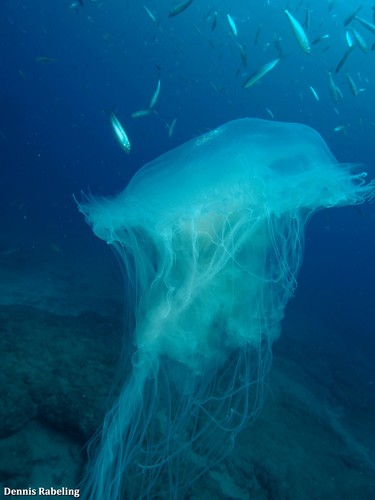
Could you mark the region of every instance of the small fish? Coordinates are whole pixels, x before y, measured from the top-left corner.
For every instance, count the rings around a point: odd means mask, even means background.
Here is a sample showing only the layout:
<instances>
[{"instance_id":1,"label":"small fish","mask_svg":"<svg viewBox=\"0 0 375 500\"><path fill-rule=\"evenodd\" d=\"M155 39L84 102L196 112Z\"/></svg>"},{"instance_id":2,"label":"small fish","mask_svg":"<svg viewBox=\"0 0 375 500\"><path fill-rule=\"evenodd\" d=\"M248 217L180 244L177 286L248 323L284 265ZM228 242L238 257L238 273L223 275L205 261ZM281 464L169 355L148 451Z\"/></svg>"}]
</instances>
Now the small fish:
<instances>
[{"instance_id":1,"label":"small fish","mask_svg":"<svg viewBox=\"0 0 375 500\"><path fill-rule=\"evenodd\" d=\"M351 35L349 30L346 30L345 37L346 35L346 41L349 48L351 48L354 44L353 39Z\"/></svg>"},{"instance_id":2,"label":"small fish","mask_svg":"<svg viewBox=\"0 0 375 500\"><path fill-rule=\"evenodd\" d=\"M275 67L280 60L280 58L277 58L265 64L256 71L246 79L242 87L246 89L251 87L252 86Z\"/></svg>"},{"instance_id":3,"label":"small fish","mask_svg":"<svg viewBox=\"0 0 375 500\"><path fill-rule=\"evenodd\" d=\"M277 50L280 59L281 58L283 57L283 50L282 52L281 40L282 40L275 32L273 42L276 50Z\"/></svg>"},{"instance_id":4,"label":"small fish","mask_svg":"<svg viewBox=\"0 0 375 500\"><path fill-rule=\"evenodd\" d=\"M46 56L40 56L35 59L35 62L40 63L52 63L57 61L57 59L52 57Z\"/></svg>"},{"instance_id":5,"label":"small fish","mask_svg":"<svg viewBox=\"0 0 375 500\"><path fill-rule=\"evenodd\" d=\"M225 87L218 87L215 83L211 82L210 83L210 84L213 89L214 90L219 93L221 93L225 91Z\"/></svg>"},{"instance_id":6,"label":"small fish","mask_svg":"<svg viewBox=\"0 0 375 500\"><path fill-rule=\"evenodd\" d=\"M351 30L354 38L362 52L366 53L368 52L368 48L366 43L363 37L354 29Z\"/></svg>"},{"instance_id":7,"label":"small fish","mask_svg":"<svg viewBox=\"0 0 375 500\"><path fill-rule=\"evenodd\" d=\"M156 19L154 15L146 5L143 5L144 9L149 17L153 22L157 23Z\"/></svg>"},{"instance_id":8,"label":"small fish","mask_svg":"<svg viewBox=\"0 0 375 500\"><path fill-rule=\"evenodd\" d=\"M346 78L350 89L353 96L357 96L358 95L358 91L355 84L353 80L347 72L346 74Z\"/></svg>"},{"instance_id":9,"label":"small fish","mask_svg":"<svg viewBox=\"0 0 375 500\"><path fill-rule=\"evenodd\" d=\"M339 94L338 89L334 81L333 76L331 72L328 73L329 85L329 89L331 97L332 98L334 102L338 102L339 98Z\"/></svg>"},{"instance_id":10,"label":"small fish","mask_svg":"<svg viewBox=\"0 0 375 500\"><path fill-rule=\"evenodd\" d=\"M348 48L348 49L344 54L342 58L337 65L335 71L336 74L339 73L339 72L353 50L354 50L355 46L355 44Z\"/></svg>"},{"instance_id":11,"label":"small fish","mask_svg":"<svg viewBox=\"0 0 375 500\"><path fill-rule=\"evenodd\" d=\"M311 43L311 45L316 45L314 44L320 43L320 42L330 38L330 35L328 34L324 34L326 35L321 35L314 39Z\"/></svg>"},{"instance_id":12,"label":"small fish","mask_svg":"<svg viewBox=\"0 0 375 500\"><path fill-rule=\"evenodd\" d=\"M149 115L154 112L153 111L152 109L146 109L142 110L139 110L133 113L132 112L131 118L137 118L144 117Z\"/></svg>"},{"instance_id":13,"label":"small fish","mask_svg":"<svg viewBox=\"0 0 375 500\"><path fill-rule=\"evenodd\" d=\"M239 43L237 43L238 48L239 48L241 60L244 67L245 66L246 68L247 64L247 56L243 45Z\"/></svg>"},{"instance_id":14,"label":"small fish","mask_svg":"<svg viewBox=\"0 0 375 500\"><path fill-rule=\"evenodd\" d=\"M202 33L200 27L197 25L195 24L193 25L196 32L199 37L200 37Z\"/></svg>"},{"instance_id":15,"label":"small fish","mask_svg":"<svg viewBox=\"0 0 375 500\"><path fill-rule=\"evenodd\" d=\"M215 11L213 16L213 20L211 26L211 30L214 31L217 25L217 12Z\"/></svg>"},{"instance_id":16,"label":"small fish","mask_svg":"<svg viewBox=\"0 0 375 500\"><path fill-rule=\"evenodd\" d=\"M173 17L179 14L185 10L190 6L193 1L194 0L185 0L173 7L171 10L168 14L168 17Z\"/></svg>"},{"instance_id":17,"label":"small fish","mask_svg":"<svg viewBox=\"0 0 375 500\"><path fill-rule=\"evenodd\" d=\"M113 112L111 112L110 116L110 120L113 131L116 139L120 145L124 150L126 153L130 153L131 149L131 145L128 137L123 127Z\"/></svg>"},{"instance_id":18,"label":"small fish","mask_svg":"<svg viewBox=\"0 0 375 500\"><path fill-rule=\"evenodd\" d=\"M312 11L308 8L307 7L305 18L303 25L304 28L307 29L309 28L310 24L310 15Z\"/></svg>"},{"instance_id":19,"label":"small fish","mask_svg":"<svg viewBox=\"0 0 375 500\"><path fill-rule=\"evenodd\" d=\"M328 5L328 12L331 12L335 4L335 0L329 0Z\"/></svg>"},{"instance_id":20,"label":"small fish","mask_svg":"<svg viewBox=\"0 0 375 500\"><path fill-rule=\"evenodd\" d=\"M259 25L254 38L254 44L256 45L258 42L259 38L262 28L262 24Z\"/></svg>"},{"instance_id":21,"label":"small fish","mask_svg":"<svg viewBox=\"0 0 375 500\"><path fill-rule=\"evenodd\" d=\"M365 92L366 88L362 87L359 89L355 84L353 80L347 72L346 76L350 89L351 93L355 96L356 96L362 92ZM361 83L361 76L358 72L358 78Z\"/></svg>"},{"instance_id":22,"label":"small fish","mask_svg":"<svg viewBox=\"0 0 375 500\"><path fill-rule=\"evenodd\" d=\"M319 96L316 91L312 86L309 86L309 88L313 95L316 100L319 101L319 99L320 101Z\"/></svg>"},{"instance_id":23,"label":"small fish","mask_svg":"<svg viewBox=\"0 0 375 500\"><path fill-rule=\"evenodd\" d=\"M213 10L212 6L211 9L210 7L207 13L203 18L204 23L205 22L209 20L210 18L211 20L211 15Z\"/></svg>"},{"instance_id":24,"label":"small fish","mask_svg":"<svg viewBox=\"0 0 375 500\"><path fill-rule=\"evenodd\" d=\"M374 34L375 34L375 25L363 19L356 16L355 19L363 26L367 29Z\"/></svg>"},{"instance_id":25,"label":"small fish","mask_svg":"<svg viewBox=\"0 0 375 500\"><path fill-rule=\"evenodd\" d=\"M300 47L306 54L310 54L311 50L310 44L306 34L299 22L290 14L288 10L284 11L287 16L291 26L294 35Z\"/></svg>"},{"instance_id":26,"label":"small fish","mask_svg":"<svg viewBox=\"0 0 375 500\"><path fill-rule=\"evenodd\" d=\"M227 18L231 31L236 38L238 33L236 25L233 19L230 15L231 14L227 14Z\"/></svg>"},{"instance_id":27,"label":"small fish","mask_svg":"<svg viewBox=\"0 0 375 500\"><path fill-rule=\"evenodd\" d=\"M172 138L175 128L177 121L177 117L175 117L171 123L168 128L168 137L171 138Z\"/></svg>"},{"instance_id":28,"label":"small fish","mask_svg":"<svg viewBox=\"0 0 375 500\"><path fill-rule=\"evenodd\" d=\"M357 15L360 10L361 10L362 6L359 6L357 9L347 16L344 21L344 25L345 27L349 25L354 19Z\"/></svg>"},{"instance_id":29,"label":"small fish","mask_svg":"<svg viewBox=\"0 0 375 500\"><path fill-rule=\"evenodd\" d=\"M268 108L266 108L266 110L269 115L272 119L274 119L274 115L272 111Z\"/></svg>"},{"instance_id":30,"label":"small fish","mask_svg":"<svg viewBox=\"0 0 375 500\"><path fill-rule=\"evenodd\" d=\"M152 110L156 104L159 96L161 84L160 79L158 79L158 81L156 89L154 93L150 102L149 109Z\"/></svg>"},{"instance_id":31,"label":"small fish","mask_svg":"<svg viewBox=\"0 0 375 500\"><path fill-rule=\"evenodd\" d=\"M347 127L347 125L338 125L340 126L336 126L333 130L335 132L341 132L341 131L345 132Z\"/></svg>"}]
</instances>

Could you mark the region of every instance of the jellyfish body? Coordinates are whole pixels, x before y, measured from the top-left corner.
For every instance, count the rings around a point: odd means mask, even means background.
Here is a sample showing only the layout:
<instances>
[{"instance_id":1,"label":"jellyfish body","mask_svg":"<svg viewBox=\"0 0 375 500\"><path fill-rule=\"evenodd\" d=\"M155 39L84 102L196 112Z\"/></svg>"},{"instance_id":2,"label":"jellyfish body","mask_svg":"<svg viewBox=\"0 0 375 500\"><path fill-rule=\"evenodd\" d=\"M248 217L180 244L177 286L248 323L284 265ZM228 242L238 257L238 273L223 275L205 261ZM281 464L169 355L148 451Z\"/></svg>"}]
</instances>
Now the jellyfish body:
<instances>
[{"instance_id":1,"label":"jellyfish body","mask_svg":"<svg viewBox=\"0 0 375 500\"><path fill-rule=\"evenodd\" d=\"M278 337L286 303L296 288L296 276L302 261L304 226L309 217L318 209L359 203L374 197L374 182L365 183L365 173L354 174L352 165L339 165L319 134L307 126L252 119L242 119L228 123L165 154L140 169L120 195L111 199L88 199L79 206L96 235L114 247L120 258L127 283L126 303L134 307L123 363L126 374L116 402L106 417L85 482L86 498L175 498L206 470L231 451L236 435L257 416L262 404L265 378L270 366L272 342Z\"/></svg>"}]
</instances>

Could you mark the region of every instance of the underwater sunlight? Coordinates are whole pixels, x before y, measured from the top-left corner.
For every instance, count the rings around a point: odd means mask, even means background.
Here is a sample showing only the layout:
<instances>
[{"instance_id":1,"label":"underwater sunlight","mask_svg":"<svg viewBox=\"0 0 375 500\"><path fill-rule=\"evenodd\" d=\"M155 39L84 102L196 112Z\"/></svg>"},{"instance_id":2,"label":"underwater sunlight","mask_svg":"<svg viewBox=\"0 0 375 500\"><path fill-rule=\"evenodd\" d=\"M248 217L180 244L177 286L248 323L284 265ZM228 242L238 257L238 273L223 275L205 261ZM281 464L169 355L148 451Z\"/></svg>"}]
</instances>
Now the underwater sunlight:
<instances>
[{"instance_id":1,"label":"underwater sunlight","mask_svg":"<svg viewBox=\"0 0 375 500\"><path fill-rule=\"evenodd\" d=\"M231 452L236 436L258 416L264 398L266 378L270 368L272 342L278 338L286 304L296 289L296 277L302 262L305 223L313 213L324 208L358 204L375 197L375 183L365 183L366 173L356 172L356 166L338 163L319 134L308 126L255 119L240 119L228 123L186 143L151 162L139 170L122 193L113 198L86 197L78 206L96 235L114 248L120 260L126 284L125 305L129 317L124 334L124 352L121 360L122 380L115 403L106 416L102 429L89 446L91 455L83 487L85 499L181 498L198 477Z\"/></svg>"}]
</instances>

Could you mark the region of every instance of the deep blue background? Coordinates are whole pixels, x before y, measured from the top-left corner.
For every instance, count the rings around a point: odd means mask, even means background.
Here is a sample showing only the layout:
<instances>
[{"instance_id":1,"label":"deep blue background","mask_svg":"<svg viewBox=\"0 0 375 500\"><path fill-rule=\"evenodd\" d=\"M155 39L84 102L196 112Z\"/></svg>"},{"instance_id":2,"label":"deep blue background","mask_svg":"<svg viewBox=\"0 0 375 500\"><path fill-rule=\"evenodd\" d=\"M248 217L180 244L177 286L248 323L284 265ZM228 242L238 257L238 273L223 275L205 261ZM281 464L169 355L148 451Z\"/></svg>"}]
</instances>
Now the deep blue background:
<instances>
[{"instance_id":1,"label":"deep blue background","mask_svg":"<svg viewBox=\"0 0 375 500\"><path fill-rule=\"evenodd\" d=\"M324 138L339 161L359 163L374 177L375 97L375 50L364 53L356 48L335 80L343 94L343 102L333 103L329 93L327 73L334 69L347 48L343 20L354 7L352 2L336 1L329 12L326 0L308 2L195 0L186 11L173 18L167 16L172 4L170 0L104 0L98 3L85 0L84 7L69 8L73 2L56 0L2 0L0 10L1 53L0 70L1 250L23 245L43 252L52 240L68 255L81 256L83 266L87 247L99 249L103 244L92 235L76 208L72 196L88 189L97 194L113 194L122 190L133 173L147 161L197 135L229 120L244 116L270 118L266 108L271 110L276 120L301 122L314 127ZM300 307L313 317L318 315L355 343L374 350L375 206L368 205L323 211L313 218L307 229L305 257L296 298ZM304 54L296 43L283 9L288 8L302 23L308 6L311 11L310 40L328 32L330 39L313 46L311 55ZM263 64L277 57L274 40L279 37L285 56L273 71L258 84L247 90L242 89L244 79ZM124 153L114 139L107 114L113 108L128 132L133 148L130 156ZM160 72L161 90L155 114L139 119L131 119L132 112L146 108L156 87ZM348 71L362 92L356 97L351 95L344 73ZM362 2L361 16L372 22L372 2ZM237 40L231 33L226 18L228 11L235 20L238 30ZM238 41L247 49L248 67L241 63ZM371 48L375 35L357 26ZM167 126L177 116L175 135L169 139ZM158 24L152 21L143 8L144 3L155 14ZM217 28L211 31L213 9L218 13ZM332 131L338 125L347 125L347 134ZM310 84L319 93L320 101L316 102L309 88ZM50 63L35 62L40 56L54 58ZM262 27L257 45L253 40L261 23Z\"/></svg>"}]
</instances>

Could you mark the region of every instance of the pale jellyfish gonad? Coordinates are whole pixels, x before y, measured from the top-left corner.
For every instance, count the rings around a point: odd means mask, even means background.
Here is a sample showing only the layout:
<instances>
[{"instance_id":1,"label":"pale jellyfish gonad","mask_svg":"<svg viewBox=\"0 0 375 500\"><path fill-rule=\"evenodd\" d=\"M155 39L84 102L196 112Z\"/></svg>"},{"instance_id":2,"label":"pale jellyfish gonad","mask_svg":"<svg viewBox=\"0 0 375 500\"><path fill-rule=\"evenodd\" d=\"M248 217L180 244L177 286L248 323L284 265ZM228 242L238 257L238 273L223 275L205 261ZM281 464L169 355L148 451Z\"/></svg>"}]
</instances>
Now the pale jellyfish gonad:
<instances>
[{"instance_id":1,"label":"pale jellyfish gonad","mask_svg":"<svg viewBox=\"0 0 375 500\"><path fill-rule=\"evenodd\" d=\"M230 122L163 155L139 170L122 193L111 199L87 197L78 206L96 235L114 248L120 260L126 283L125 302L129 319L124 336L124 351L121 363L123 378L116 402L106 416L100 433L91 446L93 450L83 487L85 497L91 499L184 498L197 478L229 453L239 432L259 414L264 396L266 377L270 367L272 342L278 337L286 303L296 288L296 276L302 261L305 223L313 213L323 208L358 204L375 197L375 183L365 183L366 173L356 173L353 165L338 163L319 134L307 126L254 119L241 119Z\"/></svg>"}]
</instances>

